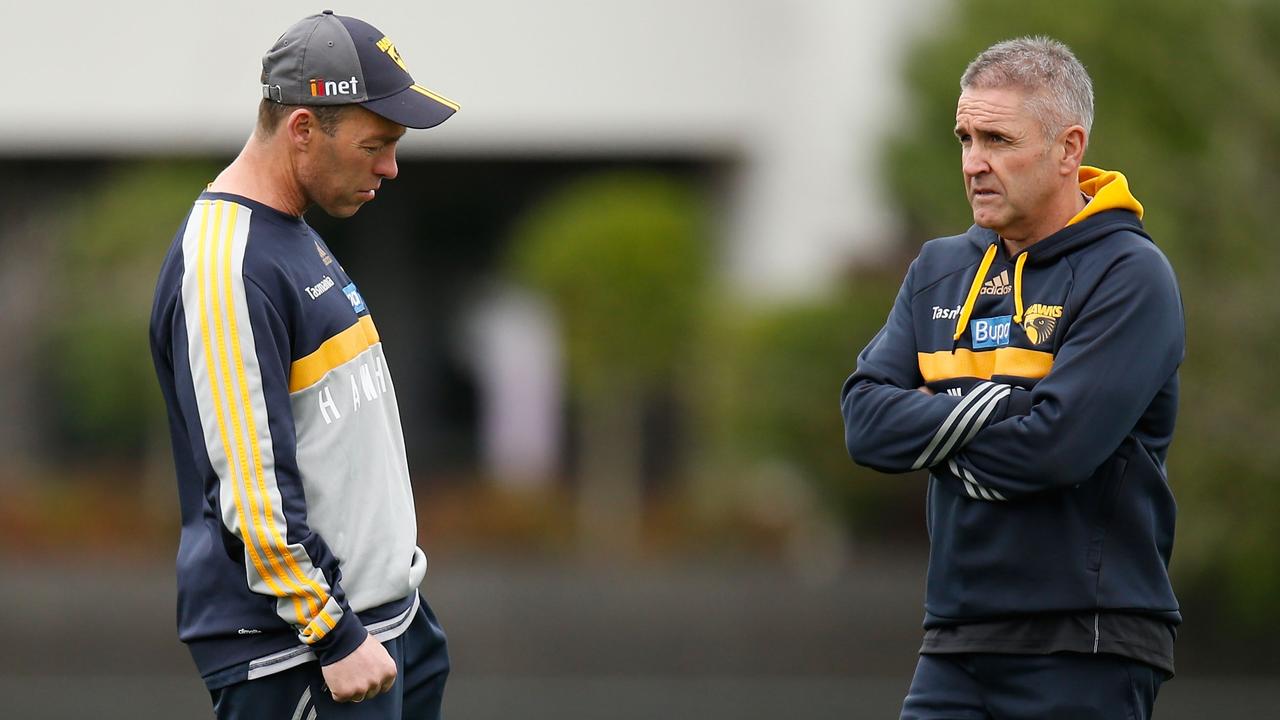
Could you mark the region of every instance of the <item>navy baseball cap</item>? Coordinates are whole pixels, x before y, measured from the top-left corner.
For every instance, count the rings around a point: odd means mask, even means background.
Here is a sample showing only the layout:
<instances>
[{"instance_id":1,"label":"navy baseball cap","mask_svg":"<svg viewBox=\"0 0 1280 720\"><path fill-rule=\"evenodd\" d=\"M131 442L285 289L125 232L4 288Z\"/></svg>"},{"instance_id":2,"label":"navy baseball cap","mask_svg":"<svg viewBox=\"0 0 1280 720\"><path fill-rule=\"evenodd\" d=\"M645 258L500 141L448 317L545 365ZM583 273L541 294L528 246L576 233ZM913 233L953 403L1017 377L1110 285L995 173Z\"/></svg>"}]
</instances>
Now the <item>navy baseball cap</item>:
<instances>
[{"instance_id":1,"label":"navy baseball cap","mask_svg":"<svg viewBox=\"0 0 1280 720\"><path fill-rule=\"evenodd\" d=\"M262 91L264 99L288 105L324 106L357 104L395 123L412 128L428 128L440 124L459 110L457 104L414 81L396 47L386 35L362 20L333 14L330 9L300 21L285 31L263 58Z\"/></svg>"}]
</instances>

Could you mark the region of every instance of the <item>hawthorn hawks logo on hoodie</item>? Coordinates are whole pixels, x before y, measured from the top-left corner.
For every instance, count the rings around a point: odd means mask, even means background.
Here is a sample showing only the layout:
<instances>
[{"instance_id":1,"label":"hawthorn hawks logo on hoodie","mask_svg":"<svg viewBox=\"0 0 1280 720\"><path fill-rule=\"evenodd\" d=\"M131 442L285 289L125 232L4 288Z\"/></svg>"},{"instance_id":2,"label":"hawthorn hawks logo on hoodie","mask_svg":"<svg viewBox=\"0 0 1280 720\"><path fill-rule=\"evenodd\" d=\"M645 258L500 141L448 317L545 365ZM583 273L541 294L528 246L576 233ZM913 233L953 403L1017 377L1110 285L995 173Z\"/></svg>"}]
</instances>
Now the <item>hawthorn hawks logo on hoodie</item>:
<instances>
[{"instance_id":1,"label":"hawthorn hawks logo on hoodie","mask_svg":"<svg viewBox=\"0 0 1280 720\"><path fill-rule=\"evenodd\" d=\"M1062 306L1038 304L1029 307L1023 315L1022 326L1027 337L1032 343L1038 345L1048 341L1056 328L1057 320L1062 317L1063 310Z\"/></svg>"}]
</instances>

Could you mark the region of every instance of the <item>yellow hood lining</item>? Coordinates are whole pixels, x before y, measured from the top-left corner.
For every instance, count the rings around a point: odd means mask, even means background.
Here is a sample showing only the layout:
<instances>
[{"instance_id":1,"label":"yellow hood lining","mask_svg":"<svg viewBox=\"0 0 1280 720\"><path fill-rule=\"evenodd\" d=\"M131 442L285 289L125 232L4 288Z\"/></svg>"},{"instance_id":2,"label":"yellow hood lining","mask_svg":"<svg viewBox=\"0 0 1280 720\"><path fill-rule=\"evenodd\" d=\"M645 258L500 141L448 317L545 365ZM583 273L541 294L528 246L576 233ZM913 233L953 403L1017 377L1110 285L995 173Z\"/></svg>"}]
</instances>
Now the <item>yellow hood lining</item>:
<instances>
[{"instance_id":1,"label":"yellow hood lining","mask_svg":"<svg viewBox=\"0 0 1280 720\"><path fill-rule=\"evenodd\" d=\"M1118 171L1110 171L1090 166L1080 166L1078 177L1080 190L1091 198L1085 207L1069 221L1068 225L1074 224L1092 216L1108 210L1123 209L1132 211L1141 219L1144 211L1142 205L1130 192L1126 177ZM1000 240L996 239L987 249L973 279L968 294L957 319L953 340L957 343L963 335L980 291L981 286L993 262ZM1029 249L1019 254L1016 261L1012 286L1015 304L1014 323L1021 325L1025 306L1021 295L1023 270L1029 255Z\"/></svg>"}]
</instances>

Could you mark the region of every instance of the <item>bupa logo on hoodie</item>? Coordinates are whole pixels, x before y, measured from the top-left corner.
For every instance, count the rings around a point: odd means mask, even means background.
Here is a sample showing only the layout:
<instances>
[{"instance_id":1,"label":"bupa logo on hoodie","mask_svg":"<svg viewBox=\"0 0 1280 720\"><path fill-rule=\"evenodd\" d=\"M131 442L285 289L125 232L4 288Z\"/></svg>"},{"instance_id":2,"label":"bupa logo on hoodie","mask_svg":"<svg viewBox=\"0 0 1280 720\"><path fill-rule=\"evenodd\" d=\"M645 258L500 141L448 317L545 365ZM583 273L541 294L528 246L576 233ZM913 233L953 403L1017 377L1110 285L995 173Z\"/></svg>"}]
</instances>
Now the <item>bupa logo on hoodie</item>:
<instances>
[{"instance_id":1,"label":"bupa logo on hoodie","mask_svg":"<svg viewBox=\"0 0 1280 720\"><path fill-rule=\"evenodd\" d=\"M982 349L1009 346L1012 315L1005 315L997 317L976 319L972 321L971 328L974 349Z\"/></svg>"}]
</instances>

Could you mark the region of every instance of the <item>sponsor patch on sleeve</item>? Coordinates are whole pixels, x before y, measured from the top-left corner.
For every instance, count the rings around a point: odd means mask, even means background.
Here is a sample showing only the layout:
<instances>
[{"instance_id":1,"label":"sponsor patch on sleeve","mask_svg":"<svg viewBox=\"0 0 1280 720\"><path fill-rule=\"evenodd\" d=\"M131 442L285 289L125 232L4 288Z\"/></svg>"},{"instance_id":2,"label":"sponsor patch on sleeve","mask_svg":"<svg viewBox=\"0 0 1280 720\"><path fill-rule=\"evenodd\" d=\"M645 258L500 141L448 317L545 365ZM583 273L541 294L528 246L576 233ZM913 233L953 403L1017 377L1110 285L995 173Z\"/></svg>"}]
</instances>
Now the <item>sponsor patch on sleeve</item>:
<instances>
[{"instance_id":1,"label":"sponsor patch on sleeve","mask_svg":"<svg viewBox=\"0 0 1280 720\"><path fill-rule=\"evenodd\" d=\"M357 313L365 312L367 308L363 299L353 282L343 288L343 292L351 303L353 311Z\"/></svg>"}]
</instances>

